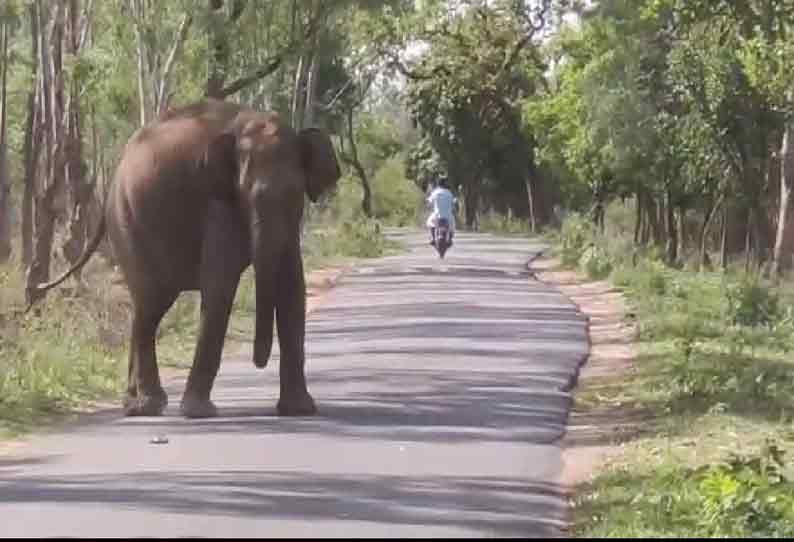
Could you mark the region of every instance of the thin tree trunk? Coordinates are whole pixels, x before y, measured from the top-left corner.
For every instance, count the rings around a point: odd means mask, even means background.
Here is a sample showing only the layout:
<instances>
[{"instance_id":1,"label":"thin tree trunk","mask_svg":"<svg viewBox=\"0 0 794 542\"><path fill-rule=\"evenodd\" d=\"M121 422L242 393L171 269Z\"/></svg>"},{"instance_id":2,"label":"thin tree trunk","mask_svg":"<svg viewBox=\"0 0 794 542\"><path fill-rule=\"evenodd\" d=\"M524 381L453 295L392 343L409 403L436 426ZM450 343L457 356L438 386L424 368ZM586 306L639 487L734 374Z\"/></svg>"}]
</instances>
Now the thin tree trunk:
<instances>
[{"instance_id":1,"label":"thin tree trunk","mask_svg":"<svg viewBox=\"0 0 794 542\"><path fill-rule=\"evenodd\" d=\"M303 124L303 106L306 102L301 98L303 97L305 65L304 55L301 55L298 60L294 81L291 111L291 116L292 126L296 129L302 128Z\"/></svg>"},{"instance_id":2,"label":"thin tree trunk","mask_svg":"<svg viewBox=\"0 0 794 542\"><path fill-rule=\"evenodd\" d=\"M755 218L753 210L751 208L749 215L749 222L745 230L745 245L744 249L745 263L745 271L749 272L751 268L752 262L753 239L754 223Z\"/></svg>"},{"instance_id":3,"label":"thin tree trunk","mask_svg":"<svg viewBox=\"0 0 794 542\"><path fill-rule=\"evenodd\" d=\"M667 264L671 266L677 262L678 256L678 232L676 226L675 208L670 190L668 189L667 193L666 210L666 225L667 229L666 250L666 256Z\"/></svg>"},{"instance_id":4,"label":"thin tree trunk","mask_svg":"<svg viewBox=\"0 0 794 542\"><path fill-rule=\"evenodd\" d=\"M305 96L305 103L303 109L302 127L306 128L314 126L315 121L314 117L315 109L315 94L316 94L319 66L319 55L315 48L311 53L311 59L307 73Z\"/></svg>"},{"instance_id":5,"label":"thin tree trunk","mask_svg":"<svg viewBox=\"0 0 794 542\"><path fill-rule=\"evenodd\" d=\"M43 32L39 33L40 70L41 78L43 131L45 135L46 147L43 186L38 192L35 202L35 227L34 256L26 276L28 302L34 302L43 295L33 288L39 283L49 280L52 247L56 214L54 207L55 198L63 177L64 160L62 127L63 111L62 42L63 42L64 8L60 1L50 6L51 19L48 23L49 27L47 41L43 40ZM42 22L46 12L41 0L37 0L37 9L40 20L40 28L47 27Z\"/></svg>"},{"instance_id":6,"label":"thin tree trunk","mask_svg":"<svg viewBox=\"0 0 794 542\"><path fill-rule=\"evenodd\" d=\"M720 254L720 265L723 270L727 269L728 263L728 218L729 216L728 207L727 205L723 208L722 219Z\"/></svg>"},{"instance_id":7,"label":"thin tree trunk","mask_svg":"<svg viewBox=\"0 0 794 542\"><path fill-rule=\"evenodd\" d=\"M143 35L143 27L145 19L145 6L143 0L133 0L132 4L137 53L137 80L139 99L139 122L142 127L151 119L151 108L148 96L147 74L149 73L146 45Z\"/></svg>"},{"instance_id":8,"label":"thin tree trunk","mask_svg":"<svg viewBox=\"0 0 794 542\"><path fill-rule=\"evenodd\" d=\"M363 193L362 200L362 210L367 217L373 217L372 204L372 194L368 176L365 169L359 159L353 126L353 107L348 109L346 116L346 135L350 149L349 154L345 152L342 156L355 170L357 175L361 181Z\"/></svg>"},{"instance_id":9,"label":"thin tree trunk","mask_svg":"<svg viewBox=\"0 0 794 542\"><path fill-rule=\"evenodd\" d=\"M227 20L223 15L224 0L209 0L210 19L209 30L210 56L207 83L205 94L209 97L221 99L225 97L224 86L226 79L230 55L227 27L235 24L242 14L245 6L245 0L234 0L230 16Z\"/></svg>"},{"instance_id":10,"label":"thin tree trunk","mask_svg":"<svg viewBox=\"0 0 794 542\"><path fill-rule=\"evenodd\" d=\"M707 209L699 234L699 244L700 256L699 261L701 270L711 266L711 261L708 254L708 233L714 218L716 215L722 203L722 196L715 203Z\"/></svg>"},{"instance_id":11,"label":"thin tree trunk","mask_svg":"<svg viewBox=\"0 0 794 542\"><path fill-rule=\"evenodd\" d=\"M683 206L679 206L677 210L677 227L678 239L677 256L681 261L685 261L686 251L686 238L687 234L686 221L686 208Z\"/></svg>"},{"instance_id":12,"label":"thin tree trunk","mask_svg":"<svg viewBox=\"0 0 794 542\"><path fill-rule=\"evenodd\" d=\"M639 245L641 238L641 234L643 227L643 215L640 195L641 191L641 187L638 187L635 197L635 221L633 239L633 243L635 247Z\"/></svg>"},{"instance_id":13,"label":"thin tree trunk","mask_svg":"<svg viewBox=\"0 0 794 542\"><path fill-rule=\"evenodd\" d=\"M63 253L70 265L74 265L82 254L87 236L87 217L91 196L90 187L86 182L85 176L86 170L83 157L82 126L79 98L80 90L76 82L72 82L65 108L66 130L66 162L65 177L70 192L71 210L68 227L68 238L63 247ZM83 17L79 17L79 0L70 0L67 30L65 38L67 53L75 57L79 55L83 42L83 37L89 23L87 12ZM80 270L74 275L80 281Z\"/></svg>"},{"instance_id":14,"label":"thin tree trunk","mask_svg":"<svg viewBox=\"0 0 794 542\"><path fill-rule=\"evenodd\" d=\"M533 234L537 232L537 223L535 215L534 189L533 185L533 181L529 173L525 178L525 183L527 194L528 203L529 209L529 222L530 230Z\"/></svg>"},{"instance_id":15,"label":"thin tree trunk","mask_svg":"<svg viewBox=\"0 0 794 542\"><path fill-rule=\"evenodd\" d=\"M9 59L8 53L9 31L7 22L2 22L0 29L0 59L2 63L0 74L0 263L6 263L11 257L11 228L10 213L11 209L10 200L10 173L7 162L7 70Z\"/></svg>"},{"instance_id":16,"label":"thin tree trunk","mask_svg":"<svg viewBox=\"0 0 794 542\"><path fill-rule=\"evenodd\" d=\"M167 58L161 74L160 73L156 87L156 91L154 111L154 115L158 117L167 111L170 99L169 91L169 87L171 76L175 62L187 37L192 21L192 17L186 14L182 20Z\"/></svg>"},{"instance_id":17,"label":"thin tree trunk","mask_svg":"<svg viewBox=\"0 0 794 542\"><path fill-rule=\"evenodd\" d=\"M476 175L471 175L473 182L464 183L465 190L464 194L465 218L467 228L471 231L478 231L478 225L479 192L476 186Z\"/></svg>"},{"instance_id":18,"label":"thin tree trunk","mask_svg":"<svg viewBox=\"0 0 794 542\"><path fill-rule=\"evenodd\" d=\"M213 98L218 98L222 97L223 86L225 79L225 71L228 58L228 48L221 29L223 26L221 10L223 6L223 0L210 0L210 20L209 29L210 55L207 84L206 89L206 96Z\"/></svg>"},{"instance_id":19,"label":"thin tree trunk","mask_svg":"<svg viewBox=\"0 0 794 542\"><path fill-rule=\"evenodd\" d=\"M40 88L37 81L41 76L38 68L40 63L38 50L40 28L36 2L29 5L29 13L31 41L32 79L34 86L29 93L23 152L24 166L24 190L22 204L22 265L25 270L31 264L33 256L33 219L35 186L40 149L40 145L36 145L32 143L40 141L41 132L40 125L41 121Z\"/></svg>"},{"instance_id":20,"label":"thin tree trunk","mask_svg":"<svg viewBox=\"0 0 794 542\"><path fill-rule=\"evenodd\" d=\"M780 191L778 220L773 255L772 273L777 276L791 268L793 256L792 251L794 244L794 222L791 218L790 214L792 203L792 192L794 192L794 142L792 138L794 134L794 120L787 120L780 150ZM788 91L790 103L794 97L794 92Z\"/></svg>"}]
</instances>

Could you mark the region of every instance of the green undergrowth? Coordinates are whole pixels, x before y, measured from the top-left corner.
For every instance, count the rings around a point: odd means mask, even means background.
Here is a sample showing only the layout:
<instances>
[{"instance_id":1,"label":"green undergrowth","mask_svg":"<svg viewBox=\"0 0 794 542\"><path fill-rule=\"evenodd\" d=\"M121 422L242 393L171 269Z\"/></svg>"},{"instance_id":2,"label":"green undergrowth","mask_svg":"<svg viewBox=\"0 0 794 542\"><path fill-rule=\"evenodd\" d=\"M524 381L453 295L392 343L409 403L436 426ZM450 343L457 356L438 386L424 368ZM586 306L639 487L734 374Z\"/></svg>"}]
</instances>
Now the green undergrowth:
<instances>
[{"instance_id":1,"label":"green undergrowth","mask_svg":"<svg viewBox=\"0 0 794 542\"><path fill-rule=\"evenodd\" d=\"M633 372L590 380L577 393L577 408L641 414L637 427L620 443L619 452L592 482L580 488L576 502L576 534L588 537L662 537L685 536L719 537L791 536L794 532L794 471L788 458L794 446L794 290L790 282L772 283L761 276L735 270L702 272L687 268L675 269L663 265L658 249L634 250L626 232L600 235L581 217L573 216L555 237L555 253L566 268L576 268L593 279L605 279L625 294L630 311L626 318L637 325L637 355ZM618 444L607 437L602 444Z\"/></svg>"}]
</instances>

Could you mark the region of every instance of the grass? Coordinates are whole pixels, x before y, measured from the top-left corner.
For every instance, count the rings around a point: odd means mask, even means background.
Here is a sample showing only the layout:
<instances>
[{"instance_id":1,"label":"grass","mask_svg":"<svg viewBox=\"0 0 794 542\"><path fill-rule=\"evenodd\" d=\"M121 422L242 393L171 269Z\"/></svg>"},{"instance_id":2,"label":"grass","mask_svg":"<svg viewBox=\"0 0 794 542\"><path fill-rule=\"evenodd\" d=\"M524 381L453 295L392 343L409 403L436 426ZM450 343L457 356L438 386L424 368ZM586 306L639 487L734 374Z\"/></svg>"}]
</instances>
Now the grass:
<instances>
[{"instance_id":1,"label":"grass","mask_svg":"<svg viewBox=\"0 0 794 542\"><path fill-rule=\"evenodd\" d=\"M507 215L503 215L494 211L490 211L481 215L479 227L480 231L487 233L498 234L515 234L530 235L529 219L524 218L520 218L513 216L509 211Z\"/></svg>"},{"instance_id":2,"label":"grass","mask_svg":"<svg viewBox=\"0 0 794 542\"><path fill-rule=\"evenodd\" d=\"M594 278L606 277L625 294L638 329L638 354L633 372L584 384L577 394L577 407L584 411L608 408L643 413L649 418L621 444L620 452L589 484L580 488L575 504L575 533L584 537L791 536L794 531L794 486L789 480L794 474L794 466L786 458L794 449L794 292L791 286L775 286L758 277L735 273L699 272L666 268L650 252L638 257L636 267L619 236L597 237L584 224L566 224L556 239L557 254L569 267L576 267ZM583 257L591 247L599 247L596 266Z\"/></svg>"},{"instance_id":3,"label":"grass","mask_svg":"<svg viewBox=\"0 0 794 542\"><path fill-rule=\"evenodd\" d=\"M126 290L100 258L96 257L86 266L84 277L89 288L76 297L68 283L54 290L37 307L39 312L22 317L18 313L24 306L24 278L17 261L0 267L0 437L18 435L47 423L58 421L99 400L116 400L126 386L128 336L130 323L129 299ZM395 252L402 247L384 237L377 222L360 220L340 224L325 217L325 221L318 220L308 228L304 246L305 273L322 266L332 266ZM200 297L197 292L184 292L166 315L158 330L157 349L159 366L183 369L191 367L197 337ZM250 267L244 274L237 291L226 342L227 352L252 339L255 317L255 287L253 271Z\"/></svg>"},{"instance_id":4,"label":"grass","mask_svg":"<svg viewBox=\"0 0 794 542\"><path fill-rule=\"evenodd\" d=\"M68 288L52 294L37 307L42 316L30 314L23 317L11 311L22 308L23 277L18 265L11 264L0 269L0 295L5 318L0 324L0 436L16 435L44 422L59 419L73 410L94 400L117 395L122 389L125 363L122 367L124 337L121 329L126 319L126 312L107 273L100 277L96 272L91 274L92 294L81 298L72 297Z\"/></svg>"}]
</instances>

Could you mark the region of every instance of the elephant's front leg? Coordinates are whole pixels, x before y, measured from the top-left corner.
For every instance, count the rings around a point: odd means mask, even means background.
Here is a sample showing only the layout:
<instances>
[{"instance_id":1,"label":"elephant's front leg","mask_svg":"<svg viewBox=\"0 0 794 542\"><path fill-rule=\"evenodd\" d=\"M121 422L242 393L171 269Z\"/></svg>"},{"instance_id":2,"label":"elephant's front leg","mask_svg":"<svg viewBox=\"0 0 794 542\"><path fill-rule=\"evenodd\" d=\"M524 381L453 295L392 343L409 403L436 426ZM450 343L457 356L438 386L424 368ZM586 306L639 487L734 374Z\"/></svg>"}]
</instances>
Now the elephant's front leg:
<instances>
[{"instance_id":1,"label":"elephant's front leg","mask_svg":"<svg viewBox=\"0 0 794 542\"><path fill-rule=\"evenodd\" d=\"M220 366L223 347L236 292L242 271L247 264L248 257L243 227L233 208L217 203L210 205L208 224L203 247L200 273L201 307L199 330L193 365L189 374L180 408L183 415L190 418L204 418L217 416L217 410L210 398L212 388Z\"/></svg>"},{"instance_id":2,"label":"elephant's front leg","mask_svg":"<svg viewBox=\"0 0 794 542\"><path fill-rule=\"evenodd\" d=\"M303 265L299 246L290 249L279 272L278 292L276 304L276 315L280 354L280 397L277 407L279 415L291 416L312 415L316 413L316 407L313 399L307 389L304 367L305 363L304 343L305 339L305 285Z\"/></svg>"}]
</instances>

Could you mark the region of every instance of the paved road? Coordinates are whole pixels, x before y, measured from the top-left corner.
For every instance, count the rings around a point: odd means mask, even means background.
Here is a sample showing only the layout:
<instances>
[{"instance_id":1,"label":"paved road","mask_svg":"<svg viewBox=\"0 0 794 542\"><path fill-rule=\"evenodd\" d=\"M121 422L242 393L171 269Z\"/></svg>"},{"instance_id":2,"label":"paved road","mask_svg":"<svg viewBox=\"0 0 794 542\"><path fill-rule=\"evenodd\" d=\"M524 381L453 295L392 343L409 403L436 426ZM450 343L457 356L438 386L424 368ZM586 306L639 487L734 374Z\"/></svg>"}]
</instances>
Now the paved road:
<instances>
[{"instance_id":1,"label":"paved road","mask_svg":"<svg viewBox=\"0 0 794 542\"><path fill-rule=\"evenodd\" d=\"M263 371L255 370L248 355L225 360L213 394L223 417L207 421L185 421L175 415L183 383L170 387L171 405L165 417L124 419L115 411L100 414L57 434L32 438L16 457L0 457L0 536L144 537L149 536L274 537L484 537L544 536L558 533L566 518L566 502L558 484L562 456L556 442L563 434L571 399L569 389L587 352L586 322L569 300L531 279L525 264L541 247L528 241L462 233L443 263L433 256L422 235L399 234L412 249L408 254L377 260L347 275L308 321L308 384L321 412L316 418L285 419L274 416L278 390L276 359ZM151 436L165 433L168 444L150 444Z\"/></svg>"}]
</instances>

